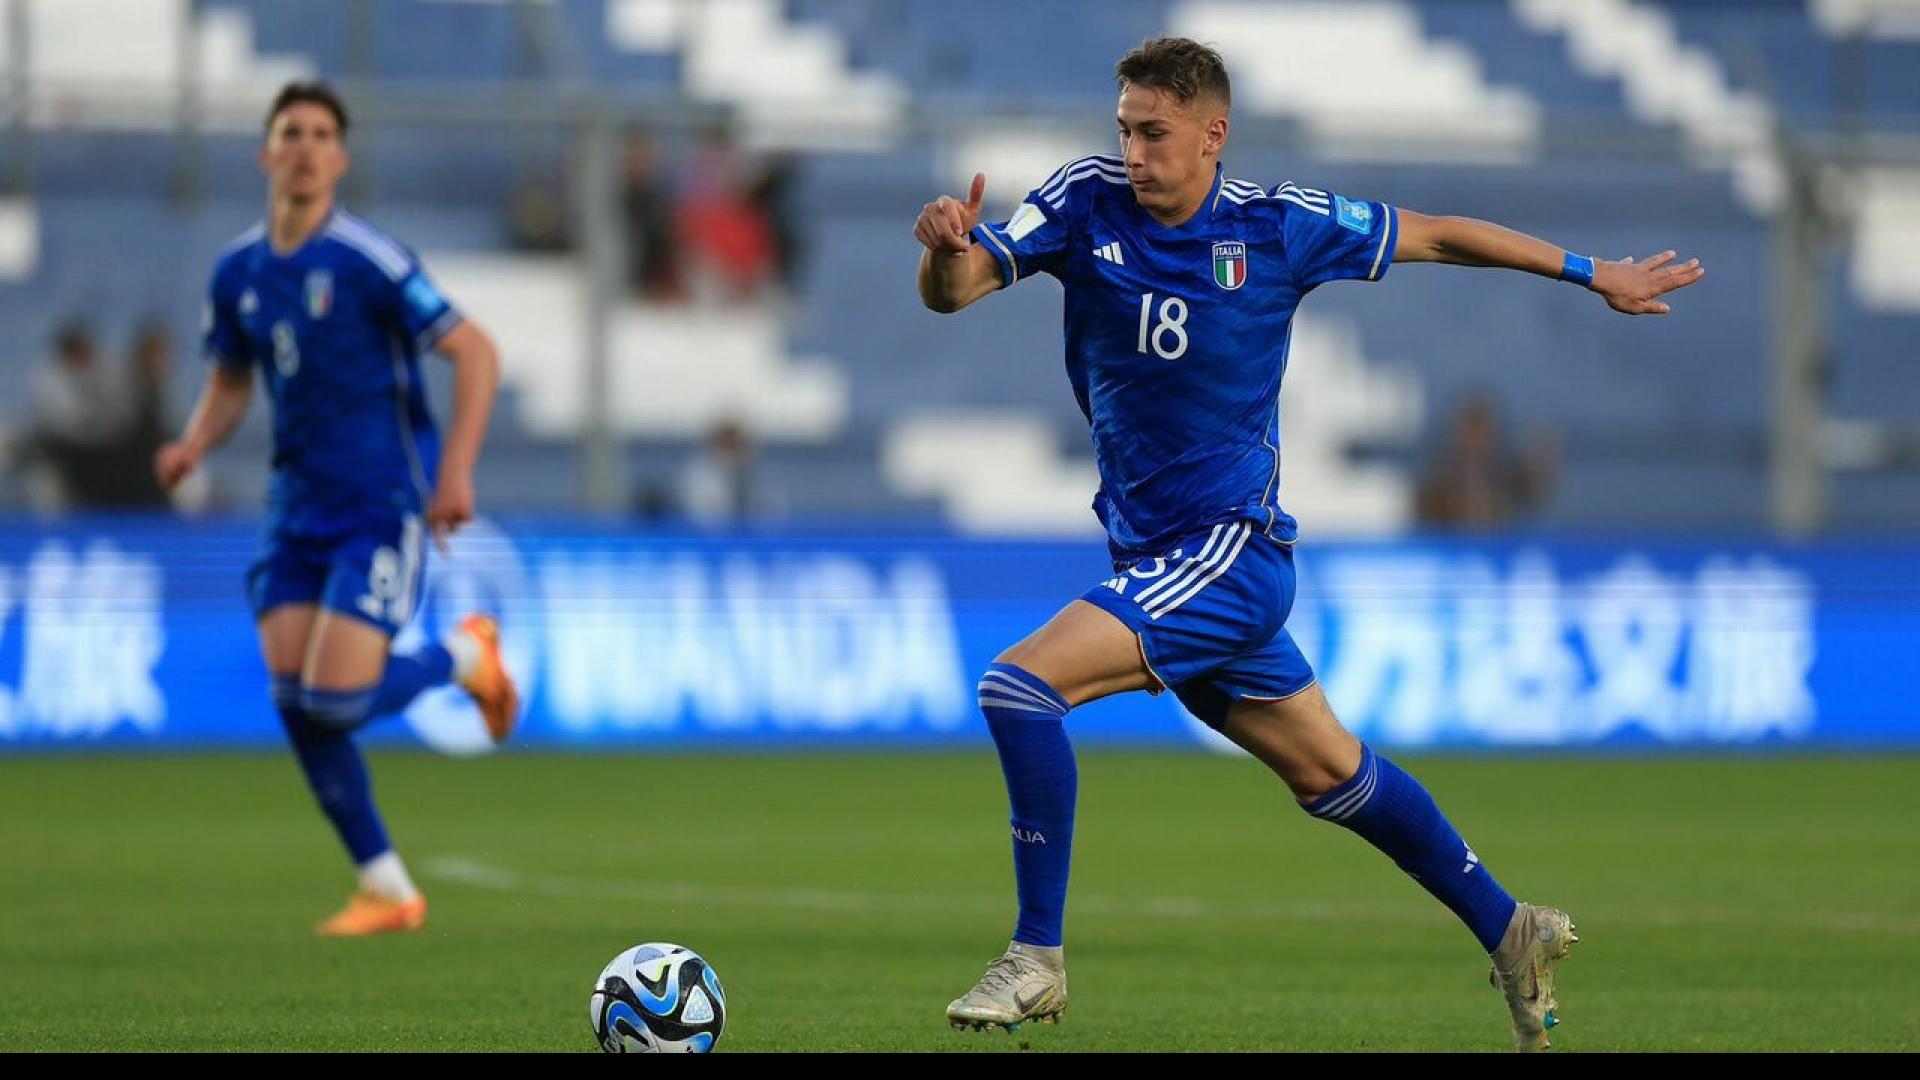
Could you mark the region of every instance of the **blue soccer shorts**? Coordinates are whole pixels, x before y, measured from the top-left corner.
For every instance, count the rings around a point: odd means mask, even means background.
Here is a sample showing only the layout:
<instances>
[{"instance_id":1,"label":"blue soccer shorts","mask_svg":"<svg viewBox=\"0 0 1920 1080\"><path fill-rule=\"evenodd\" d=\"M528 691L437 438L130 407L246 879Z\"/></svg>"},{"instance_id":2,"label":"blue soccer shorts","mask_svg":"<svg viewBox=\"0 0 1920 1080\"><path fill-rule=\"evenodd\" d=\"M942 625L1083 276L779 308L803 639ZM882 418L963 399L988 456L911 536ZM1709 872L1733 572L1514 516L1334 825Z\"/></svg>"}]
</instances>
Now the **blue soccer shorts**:
<instances>
[{"instance_id":1,"label":"blue soccer shorts","mask_svg":"<svg viewBox=\"0 0 1920 1080\"><path fill-rule=\"evenodd\" d=\"M312 604L362 620L392 637L404 627L418 607L424 585L425 537L420 516L409 514L355 525L335 535L320 536L273 531L268 534L263 552L245 575L248 595L256 620L273 608L288 604Z\"/></svg>"},{"instance_id":2,"label":"blue soccer shorts","mask_svg":"<svg viewBox=\"0 0 1920 1080\"><path fill-rule=\"evenodd\" d=\"M1249 521L1225 522L1182 539L1162 555L1116 565L1116 575L1080 597L1115 616L1137 634L1145 664L1162 688L1170 688L1197 718L1218 729L1235 700L1285 700L1314 684L1314 672L1284 626L1296 593L1292 546L1271 539Z\"/></svg>"}]
</instances>

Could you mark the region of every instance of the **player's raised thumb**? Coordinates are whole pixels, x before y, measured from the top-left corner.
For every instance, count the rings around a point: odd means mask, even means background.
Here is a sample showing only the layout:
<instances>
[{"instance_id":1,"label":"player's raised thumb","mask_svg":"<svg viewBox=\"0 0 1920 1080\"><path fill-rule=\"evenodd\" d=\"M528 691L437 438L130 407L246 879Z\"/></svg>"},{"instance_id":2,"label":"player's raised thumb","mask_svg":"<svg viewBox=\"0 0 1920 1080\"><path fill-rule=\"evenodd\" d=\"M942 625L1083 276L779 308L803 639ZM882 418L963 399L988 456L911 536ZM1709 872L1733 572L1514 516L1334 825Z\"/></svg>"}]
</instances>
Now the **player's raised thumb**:
<instances>
[{"instance_id":1,"label":"player's raised thumb","mask_svg":"<svg viewBox=\"0 0 1920 1080\"><path fill-rule=\"evenodd\" d=\"M966 206L969 213L977 215L981 208L986 182L985 173L976 173L971 183L970 191Z\"/></svg>"}]
</instances>

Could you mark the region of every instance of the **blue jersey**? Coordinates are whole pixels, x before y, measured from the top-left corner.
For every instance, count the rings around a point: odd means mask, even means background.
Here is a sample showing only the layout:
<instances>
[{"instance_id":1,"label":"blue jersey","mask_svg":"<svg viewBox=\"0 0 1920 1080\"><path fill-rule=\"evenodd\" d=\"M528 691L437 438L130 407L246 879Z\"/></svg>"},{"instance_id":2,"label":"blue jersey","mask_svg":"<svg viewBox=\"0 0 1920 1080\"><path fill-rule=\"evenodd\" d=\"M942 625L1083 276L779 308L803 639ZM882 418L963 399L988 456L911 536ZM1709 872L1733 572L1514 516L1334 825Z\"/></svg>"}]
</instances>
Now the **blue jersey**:
<instances>
[{"instance_id":1,"label":"blue jersey","mask_svg":"<svg viewBox=\"0 0 1920 1080\"><path fill-rule=\"evenodd\" d=\"M1297 523L1279 507L1281 444L1279 396L1287 361L1292 316L1301 299L1318 284L1339 279L1378 280L1389 269L1398 227L1393 207L1284 183L1269 189L1217 174L1201 209L1178 228L1163 227L1138 205L1121 159L1098 155L1071 162L1030 193L1007 222L977 225L973 236L997 258L1004 286L1041 271L1063 283L1066 367L1075 395L1090 424L1101 486L1093 504L1118 559L1156 555L1174 541L1221 522L1247 520L1280 543L1294 540Z\"/></svg>"},{"instance_id":2,"label":"blue jersey","mask_svg":"<svg viewBox=\"0 0 1920 1080\"><path fill-rule=\"evenodd\" d=\"M365 523L425 510L437 466L438 441L420 376L418 359L462 318L441 296L408 248L345 211L336 210L300 249L284 256L273 251L261 225L244 234L218 259L212 276L204 342L209 359L226 367L259 369L273 403L273 455L268 514L275 530L318 536L338 534Z\"/></svg>"}]
</instances>

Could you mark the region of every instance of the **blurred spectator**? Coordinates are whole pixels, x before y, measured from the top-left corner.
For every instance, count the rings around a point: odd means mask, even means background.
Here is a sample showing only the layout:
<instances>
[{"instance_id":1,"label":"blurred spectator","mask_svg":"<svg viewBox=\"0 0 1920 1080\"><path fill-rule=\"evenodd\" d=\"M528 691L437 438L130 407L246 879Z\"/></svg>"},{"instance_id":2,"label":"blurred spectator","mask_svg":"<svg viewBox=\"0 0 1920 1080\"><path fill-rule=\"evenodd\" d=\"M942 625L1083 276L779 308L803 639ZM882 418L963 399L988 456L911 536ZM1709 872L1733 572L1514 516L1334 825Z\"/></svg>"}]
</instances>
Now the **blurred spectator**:
<instances>
[{"instance_id":1,"label":"blurred spectator","mask_svg":"<svg viewBox=\"0 0 1920 1080\"><path fill-rule=\"evenodd\" d=\"M761 508L755 488L753 473L754 449L744 424L734 418L719 421L710 433L705 449L689 462L681 476L680 497L682 513L690 520L706 526L721 527L741 524L757 516Z\"/></svg>"},{"instance_id":2,"label":"blurred spectator","mask_svg":"<svg viewBox=\"0 0 1920 1080\"><path fill-rule=\"evenodd\" d=\"M1486 395L1473 395L1454 413L1447 442L1420 482L1415 514L1423 524L1480 529L1508 523L1531 512L1545 499L1557 472L1557 447L1550 437L1535 438L1524 452L1515 453L1502 443L1496 406Z\"/></svg>"},{"instance_id":3,"label":"blurred spectator","mask_svg":"<svg viewBox=\"0 0 1920 1080\"><path fill-rule=\"evenodd\" d=\"M100 361L98 343L92 327L76 319L61 326L54 337L53 354L34 380L32 422L22 449L23 464L34 472L28 484L36 509L51 511L86 508L110 503L115 443L124 432L127 413L121 382Z\"/></svg>"},{"instance_id":4,"label":"blurred spectator","mask_svg":"<svg viewBox=\"0 0 1920 1080\"><path fill-rule=\"evenodd\" d=\"M172 338L165 324L157 318L147 318L136 329L123 379L124 423L110 455L112 462L107 478L106 505L125 508L162 508L170 503L155 479L152 463L158 448L171 437L174 426L169 398L169 385L172 368Z\"/></svg>"},{"instance_id":5,"label":"blurred spectator","mask_svg":"<svg viewBox=\"0 0 1920 1080\"><path fill-rule=\"evenodd\" d=\"M47 436L73 443L97 443L105 440L113 423L117 422L118 388L112 372L100 363L98 341L91 325L75 319L62 325L55 333L51 361L41 369L34 386L34 408L35 430Z\"/></svg>"},{"instance_id":6,"label":"blurred spectator","mask_svg":"<svg viewBox=\"0 0 1920 1080\"><path fill-rule=\"evenodd\" d=\"M765 211L750 195L756 176L738 157L727 129L717 127L705 133L681 184L675 216L696 295L704 296L717 291L730 301L755 300L775 269L776 253L773 227Z\"/></svg>"},{"instance_id":7,"label":"blurred spectator","mask_svg":"<svg viewBox=\"0 0 1920 1080\"><path fill-rule=\"evenodd\" d=\"M165 323L150 317L137 327L124 368L106 367L92 328L79 321L68 322L56 333L52 358L36 377L31 424L16 450L30 506L44 512L157 509L170 505L153 476L152 461L157 448L169 437L174 423L169 403L172 345ZM173 502L185 509L196 509L210 500L211 486L203 473L177 488Z\"/></svg>"},{"instance_id":8,"label":"blurred spectator","mask_svg":"<svg viewBox=\"0 0 1920 1080\"><path fill-rule=\"evenodd\" d=\"M796 292L801 242L790 205L794 184L797 178L797 163L790 154L777 154L768 158L759 169L748 189L748 197L768 222L773 248L773 260L779 283L790 295Z\"/></svg>"},{"instance_id":9,"label":"blurred spectator","mask_svg":"<svg viewBox=\"0 0 1920 1080\"><path fill-rule=\"evenodd\" d=\"M630 285L642 297L660 303L684 298L678 239L675 233L672 191L661 174L656 146L647 132L636 128L629 136L622 163L624 209L628 246L628 272Z\"/></svg>"},{"instance_id":10,"label":"blurred spectator","mask_svg":"<svg viewBox=\"0 0 1920 1080\"><path fill-rule=\"evenodd\" d=\"M508 213L509 239L516 249L529 252L556 253L571 250L572 233L569 215L567 179L564 170L556 167L518 180L510 198Z\"/></svg>"}]
</instances>

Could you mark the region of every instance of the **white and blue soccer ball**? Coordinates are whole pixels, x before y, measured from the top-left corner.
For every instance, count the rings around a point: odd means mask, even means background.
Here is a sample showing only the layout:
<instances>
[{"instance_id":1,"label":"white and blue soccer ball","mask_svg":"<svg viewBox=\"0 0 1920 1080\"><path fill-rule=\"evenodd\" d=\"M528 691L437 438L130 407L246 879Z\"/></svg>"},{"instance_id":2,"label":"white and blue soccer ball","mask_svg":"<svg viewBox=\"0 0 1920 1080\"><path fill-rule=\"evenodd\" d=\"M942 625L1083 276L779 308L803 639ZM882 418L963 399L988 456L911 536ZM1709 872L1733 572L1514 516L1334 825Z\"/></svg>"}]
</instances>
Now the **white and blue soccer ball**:
<instances>
[{"instance_id":1,"label":"white and blue soccer ball","mask_svg":"<svg viewBox=\"0 0 1920 1080\"><path fill-rule=\"evenodd\" d=\"M726 1016L725 995L718 977L707 962L691 950L671 943L646 943L621 952L602 970L590 999L590 1018L598 1044L608 1053L709 1052L722 1034Z\"/></svg>"}]
</instances>

